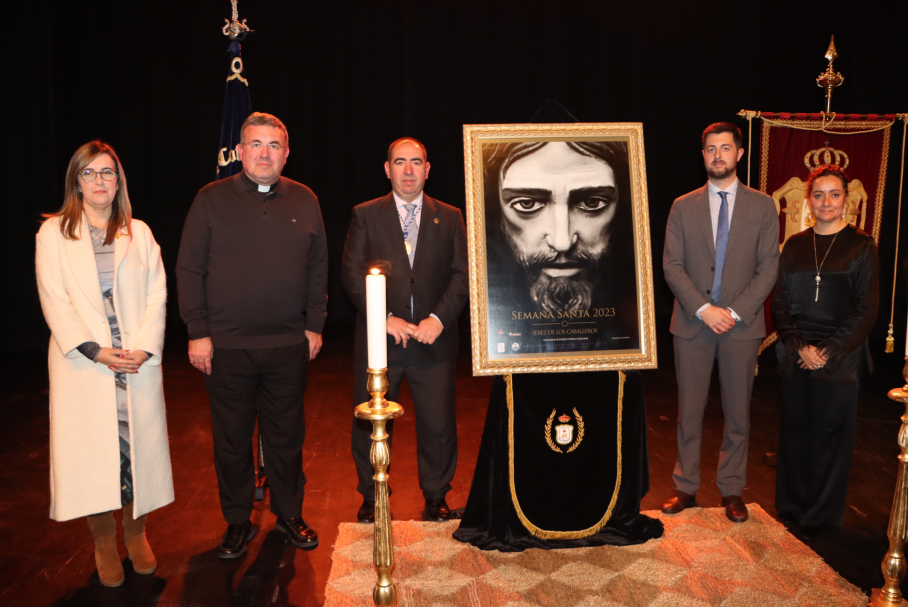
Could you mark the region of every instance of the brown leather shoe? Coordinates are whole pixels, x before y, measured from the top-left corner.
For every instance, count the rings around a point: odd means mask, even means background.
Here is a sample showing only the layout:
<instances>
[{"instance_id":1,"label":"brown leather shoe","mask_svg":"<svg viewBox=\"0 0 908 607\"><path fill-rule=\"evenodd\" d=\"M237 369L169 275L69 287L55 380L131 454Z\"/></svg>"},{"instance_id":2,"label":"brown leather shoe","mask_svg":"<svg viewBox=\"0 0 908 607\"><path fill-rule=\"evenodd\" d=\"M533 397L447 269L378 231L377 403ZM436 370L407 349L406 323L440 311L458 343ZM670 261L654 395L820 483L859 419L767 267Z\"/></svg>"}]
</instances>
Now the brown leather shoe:
<instances>
[{"instance_id":1,"label":"brown leather shoe","mask_svg":"<svg viewBox=\"0 0 908 607\"><path fill-rule=\"evenodd\" d=\"M749 515L745 504L740 496L726 496L722 498L722 505L725 506L727 517L733 522L739 523L747 520Z\"/></svg>"},{"instance_id":2,"label":"brown leather shoe","mask_svg":"<svg viewBox=\"0 0 908 607\"><path fill-rule=\"evenodd\" d=\"M662 512L668 514L677 514L689 507L697 507L698 505L695 498L695 494L688 494L681 491L677 491L675 496L668 499L662 506Z\"/></svg>"}]
</instances>

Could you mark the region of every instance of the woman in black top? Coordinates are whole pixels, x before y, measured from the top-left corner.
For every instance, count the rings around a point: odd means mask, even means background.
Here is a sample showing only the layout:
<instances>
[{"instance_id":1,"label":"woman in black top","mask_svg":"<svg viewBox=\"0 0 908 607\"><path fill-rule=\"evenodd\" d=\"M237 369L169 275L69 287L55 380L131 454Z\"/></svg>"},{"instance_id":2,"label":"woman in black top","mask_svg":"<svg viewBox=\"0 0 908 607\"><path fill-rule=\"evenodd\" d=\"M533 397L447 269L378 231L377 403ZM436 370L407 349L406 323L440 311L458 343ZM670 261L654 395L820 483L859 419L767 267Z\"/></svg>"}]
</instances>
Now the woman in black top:
<instances>
[{"instance_id":1,"label":"woman in black top","mask_svg":"<svg viewBox=\"0 0 908 607\"><path fill-rule=\"evenodd\" d=\"M779 271L772 302L773 320L781 341L776 345L782 384L780 441L775 502L781 519L797 524L809 535L826 526L840 526L843 520L847 485L852 456L859 386L873 372L867 337L876 320L878 305L878 257L873 238L848 223L844 217L849 179L837 165L822 165L812 172L807 182L808 202L817 225L788 239L781 255Z\"/></svg>"}]
</instances>

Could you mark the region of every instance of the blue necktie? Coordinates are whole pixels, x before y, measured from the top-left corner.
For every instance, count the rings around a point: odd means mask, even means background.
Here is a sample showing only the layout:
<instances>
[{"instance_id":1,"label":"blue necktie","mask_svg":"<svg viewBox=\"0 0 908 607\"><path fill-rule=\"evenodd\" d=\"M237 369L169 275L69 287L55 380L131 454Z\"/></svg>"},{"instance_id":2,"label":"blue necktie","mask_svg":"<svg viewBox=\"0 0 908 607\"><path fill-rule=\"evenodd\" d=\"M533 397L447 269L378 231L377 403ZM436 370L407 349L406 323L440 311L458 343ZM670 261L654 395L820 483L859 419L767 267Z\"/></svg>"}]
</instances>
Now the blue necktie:
<instances>
[{"instance_id":1,"label":"blue necktie","mask_svg":"<svg viewBox=\"0 0 908 607\"><path fill-rule=\"evenodd\" d=\"M718 193L721 199L718 221L716 240L715 245L716 259L714 280L711 294L714 301L718 304L721 300L721 281L728 241L729 227L727 193L720 191Z\"/></svg>"}]
</instances>

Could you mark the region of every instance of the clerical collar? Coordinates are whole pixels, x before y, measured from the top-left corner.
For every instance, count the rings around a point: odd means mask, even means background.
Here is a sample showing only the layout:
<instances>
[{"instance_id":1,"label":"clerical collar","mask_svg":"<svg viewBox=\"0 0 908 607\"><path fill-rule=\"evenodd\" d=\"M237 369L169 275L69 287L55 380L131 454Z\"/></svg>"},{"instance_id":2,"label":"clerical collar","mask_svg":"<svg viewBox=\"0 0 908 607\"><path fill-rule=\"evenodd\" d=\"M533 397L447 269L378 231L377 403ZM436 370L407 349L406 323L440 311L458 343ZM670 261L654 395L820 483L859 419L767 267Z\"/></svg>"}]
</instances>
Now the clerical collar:
<instances>
[{"instance_id":1,"label":"clerical collar","mask_svg":"<svg viewBox=\"0 0 908 607\"><path fill-rule=\"evenodd\" d=\"M261 193L266 193L271 192L277 183L267 185L263 185L256 182L251 179L243 171L242 177L246 183L249 189L255 189Z\"/></svg>"}]
</instances>

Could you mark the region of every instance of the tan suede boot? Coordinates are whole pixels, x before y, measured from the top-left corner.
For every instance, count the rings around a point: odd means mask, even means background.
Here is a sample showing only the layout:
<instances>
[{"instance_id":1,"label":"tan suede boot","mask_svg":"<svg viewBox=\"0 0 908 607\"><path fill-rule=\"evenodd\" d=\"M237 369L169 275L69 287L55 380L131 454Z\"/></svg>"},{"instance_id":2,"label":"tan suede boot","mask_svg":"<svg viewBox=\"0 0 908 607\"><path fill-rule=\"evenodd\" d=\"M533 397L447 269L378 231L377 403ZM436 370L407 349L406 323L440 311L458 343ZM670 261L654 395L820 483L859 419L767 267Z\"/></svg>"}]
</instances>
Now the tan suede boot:
<instances>
[{"instance_id":1,"label":"tan suede boot","mask_svg":"<svg viewBox=\"0 0 908 607\"><path fill-rule=\"evenodd\" d=\"M95 542L95 559L101 584L108 587L117 587L123 584L125 576L121 561L118 553L116 541L116 525L112 512L85 517L87 521Z\"/></svg>"},{"instance_id":2,"label":"tan suede boot","mask_svg":"<svg viewBox=\"0 0 908 607\"><path fill-rule=\"evenodd\" d=\"M122 522L124 529L124 540L135 571L140 574L151 574L155 572L157 564L153 553L145 535L145 526L147 515L143 515L137 519L133 518L134 510L134 502L123 507L123 515Z\"/></svg>"}]
</instances>

